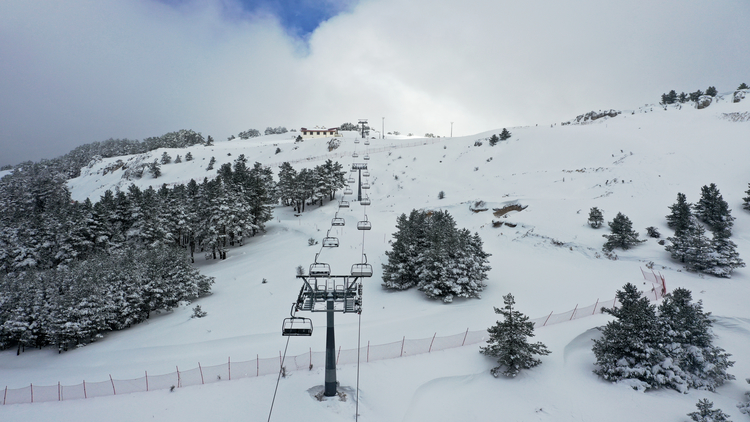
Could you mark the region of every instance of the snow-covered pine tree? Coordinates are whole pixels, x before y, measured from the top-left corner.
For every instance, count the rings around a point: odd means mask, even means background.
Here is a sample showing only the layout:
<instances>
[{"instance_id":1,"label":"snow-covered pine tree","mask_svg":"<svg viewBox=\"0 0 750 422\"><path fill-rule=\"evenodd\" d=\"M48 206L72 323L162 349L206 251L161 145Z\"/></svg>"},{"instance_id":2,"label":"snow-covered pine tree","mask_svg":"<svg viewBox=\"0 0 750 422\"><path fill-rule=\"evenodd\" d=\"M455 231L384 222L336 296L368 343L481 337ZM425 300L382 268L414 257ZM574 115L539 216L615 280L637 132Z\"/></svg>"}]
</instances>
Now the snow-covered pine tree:
<instances>
[{"instance_id":1,"label":"snow-covered pine tree","mask_svg":"<svg viewBox=\"0 0 750 422\"><path fill-rule=\"evenodd\" d=\"M604 251L610 251L618 247L626 250L636 245L645 241L646 240L638 240L638 234L632 228L632 223L628 217L618 212L617 216L612 220L614 221L608 223L612 233L611 235L601 235L607 239L603 247Z\"/></svg>"},{"instance_id":2,"label":"snow-covered pine tree","mask_svg":"<svg viewBox=\"0 0 750 422\"><path fill-rule=\"evenodd\" d=\"M677 193L677 202L669 207L671 213L666 216L668 226L676 231L676 235L680 232L688 227L692 216L691 205L687 202L686 197L683 193Z\"/></svg>"},{"instance_id":3,"label":"snow-covered pine tree","mask_svg":"<svg viewBox=\"0 0 750 422\"><path fill-rule=\"evenodd\" d=\"M734 379L733 375L727 373L727 368L733 366L733 362L729 360L729 355L722 349L713 345L712 341L710 313L703 312L701 300L693 304L690 290L682 288L677 288L665 297L658 309L659 319L666 337L664 343L665 353L672 361L673 374L671 383L664 383L669 387L684 392L689 388L713 391L726 381Z\"/></svg>"},{"instance_id":4,"label":"snow-covered pine tree","mask_svg":"<svg viewBox=\"0 0 750 422\"><path fill-rule=\"evenodd\" d=\"M216 162L216 160L214 156L212 156L209 162L207 167L206 168L207 171L212 170L214 169L214 165ZM210 137L209 138L210 140Z\"/></svg>"},{"instance_id":5,"label":"snow-covered pine tree","mask_svg":"<svg viewBox=\"0 0 750 422\"><path fill-rule=\"evenodd\" d=\"M742 267L746 267L744 261L740 258L739 254L736 250L736 244L728 238L723 236L720 232L714 232L711 244L713 251L713 267L704 271L718 277L730 277L734 269Z\"/></svg>"},{"instance_id":6,"label":"snow-covered pine tree","mask_svg":"<svg viewBox=\"0 0 750 422\"><path fill-rule=\"evenodd\" d=\"M728 415L724 413L721 409L713 409L713 403L706 398L699 400L696 404L698 411L686 414L695 422L731 422Z\"/></svg>"},{"instance_id":7,"label":"snow-covered pine tree","mask_svg":"<svg viewBox=\"0 0 750 422\"><path fill-rule=\"evenodd\" d=\"M748 183L748 190L744 192L749 196L743 198L743 208L750 211L750 183Z\"/></svg>"},{"instance_id":8,"label":"snow-covered pine tree","mask_svg":"<svg viewBox=\"0 0 750 422\"><path fill-rule=\"evenodd\" d=\"M515 377L523 369L529 369L543 363L533 355L548 355L550 352L542 342L529 343L528 338L533 337L534 323L528 321L529 317L514 309L515 302L513 294L503 295L504 305L502 309L494 308L495 313L503 315L503 321L497 321L495 325L488 328L489 337L487 341L488 345L480 348L480 353L489 356L498 358L498 366L490 370L493 376L497 377L501 374L508 377Z\"/></svg>"},{"instance_id":9,"label":"snow-covered pine tree","mask_svg":"<svg viewBox=\"0 0 750 422\"><path fill-rule=\"evenodd\" d=\"M177 164L177 163L181 163L182 161L182 159L180 155L178 154L176 157L174 162Z\"/></svg>"},{"instance_id":10,"label":"snow-covered pine tree","mask_svg":"<svg viewBox=\"0 0 750 422\"><path fill-rule=\"evenodd\" d=\"M154 178L159 178L157 177L161 176L161 172L160 165L157 159L155 159L149 166L149 171Z\"/></svg>"},{"instance_id":11,"label":"snow-covered pine tree","mask_svg":"<svg viewBox=\"0 0 750 422\"><path fill-rule=\"evenodd\" d=\"M747 400L748 401L738 403L737 406L739 409L741 413L745 414L750 415L750 391L749 391L745 393ZM750 378L747 378L746 381L749 385L750 383Z\"/></svg>"},{"instance_id":12,"label":"snow-covered pine tree","mask_svg":"<svg viewBox=\"0 0 750 422\"><path fill-rule=\"evenodd\" d=\"M670 243L664 248L671 253L673 259L677 259L684 263L687 270L701 272L716 266L716 257L711 242L706 236L704 227L694 219L691 219L689 225L673 237L666 238Z\"/></svg>"},{"instance_id":13,"label":"snow-covered pine tree","mask_svg":"<svg viewBox=\"0 0 750 422\"><path fill-rule=\"evenodd\" d=\"M717 95L718 93L717 89L713 86L709 86L706 91L706 95L712 96L713 97Z\"/></svg>"},{"instance_id":14,"label":"snow-covered pine tree","mask_svg":"<svg viewBox=\"0 0 750 422\"><path fill-rule=\"evenodd\" d=\"M596 207L592 207L589 214L588 223L594 228L600 228L604 220L602 212Z\"/></svg>"},{"instance_id":15,"label":"snow-covered pine tree","mask_svg":"<svg viewBox=\"0 0 750 422\"><path fill-rule=\"evenodd\" d=\"M426 213L413 209L408 217L402 213L397 219L396 230L393 235L392 247L390 251L386 251L387 262L382 264L383 272L383 287L390 289L403 290L416 286L419 282L418 273L421 263L420 253L430 248L427 238Z\"/></svg>"},{"instance_id":16,"label":"snow-covered pine tree","mask_svg":"<svg viewBox=\"0 0 750 422\"><path fill-rule=\"evenodd\" d=\"M618 308L602 308L603 312L613 316L617 319L609 322L603 329L601 338L594 340L593 352L596 357L596 368L593 372L608 381L624 383L638 390L659 388L664 382L664 375L671 369L666 365L664 353L659 349L665 339L654 308L647 298L641 296L635 285L627 283L622 291L618 290L616 294Z\"/></svg>"},{"instance_id":17,"label":"snow-covered pine tree","mask_svg":"<svg viewBox=\"0 0 750 422\"><path fill-rule=\"evenodd\" d=\"M512 135L511 136L511 132L508 131L507 128L504 128L499 136L499 139L505 141L503 140L508 140Z\"/></svg>"},{"instance_id":18,"label":"snow-covered pine tree","mask_svg":"<svg viewBox=\"0 0 750 422\"><path fill-rule=\"evenodd\" d=\"M725 237L731 236L731 229L734 219L731 215L731 211L728 207L727 203L723 198L715 184L711 183L710 185L701 187L701 198L694 206L696 217L707 225L709 229L715 232L722 232Z\"/></svg>"},{"instance_id":19,"label":"snow-covered pine tree","mask_svg":"<svg viewBox=\"0 0 750 422\"><path fill-rule=\"evenodd\" d=\"M164 151L161 157L160 163L163 165L171 163L172 158L171 157L166 151Z\"/></svg>"},{"instance_id":20,"label":"snow-covered pine tree","mask_svg":"<svg viewBox=\"0 0 750 422\"><path fill-rule=\"evenodd\" d=\"M185 156L185 161L188 162L193 160L193 156L191 152L187 152Z\"/></svg>"},{"instance_id":21,"label":"snow-covered pine tree","mask_svg":"<svg viewBox=\"0 0 750 422\"><path fill-rule=\"evenodd\" d=\"M495 134L494 134L489 138L489 142L490 146L494 146L499 142L500 138Z\"/></svg>"}]
</instances>

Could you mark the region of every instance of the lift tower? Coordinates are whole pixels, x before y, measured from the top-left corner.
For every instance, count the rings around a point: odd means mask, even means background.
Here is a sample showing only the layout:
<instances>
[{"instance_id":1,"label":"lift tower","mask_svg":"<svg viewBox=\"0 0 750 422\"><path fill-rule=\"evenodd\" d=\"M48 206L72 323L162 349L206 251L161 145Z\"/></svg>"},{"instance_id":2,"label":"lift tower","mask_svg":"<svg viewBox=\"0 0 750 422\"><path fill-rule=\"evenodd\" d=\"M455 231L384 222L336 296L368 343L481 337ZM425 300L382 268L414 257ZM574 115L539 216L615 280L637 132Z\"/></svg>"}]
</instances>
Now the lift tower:
<instances>
[{"instance_id":1,"label":"lift tower","mask_svg":"<svg viewBox=\"0 0 750 422\"><path fill-rule=\"evenodd\" d=\"M358 196L357 200L360 201L362 200L362 170L367 170L368 168L367 163L352 163L352 170L354 171L358 171L358 178L359 176L358 185Z\"/></svg>"},{"instance_id":2,"label":"lift tower","mask_svg":"<svg viewBox=\"0 0 750 422\"><path fill-rule=\"evenodd\" d=\"M358 125L359 124L360 126L361 136L364 140L366 138L365 129L366 126L368 121L366 120L368 119L359 119Z\"/></svg>"}]
</instances>

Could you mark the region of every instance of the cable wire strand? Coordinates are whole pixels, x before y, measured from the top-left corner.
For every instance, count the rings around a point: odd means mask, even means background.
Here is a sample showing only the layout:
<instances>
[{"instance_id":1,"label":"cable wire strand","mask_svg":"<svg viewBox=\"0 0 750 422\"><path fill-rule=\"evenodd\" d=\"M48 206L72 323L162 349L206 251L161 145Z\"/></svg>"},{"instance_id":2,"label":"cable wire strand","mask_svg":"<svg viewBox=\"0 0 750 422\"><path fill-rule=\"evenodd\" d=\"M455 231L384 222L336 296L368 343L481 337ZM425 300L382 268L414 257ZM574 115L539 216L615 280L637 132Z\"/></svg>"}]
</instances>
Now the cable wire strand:
<instances>
[{"instance_id":1,"label":"cable wire strand","mask_svg":"<svg viewBox=\"0 0 750 422\"><path fill-rule=\"evenodd\" d=\"M272 401L270 408L269 415L267 421L270 422L277 392L281 376L284 370L284 366L285 358L287 351L289 341L291 337L287 337L287 340L280 368Z\"/></svg>"}]
</instances>

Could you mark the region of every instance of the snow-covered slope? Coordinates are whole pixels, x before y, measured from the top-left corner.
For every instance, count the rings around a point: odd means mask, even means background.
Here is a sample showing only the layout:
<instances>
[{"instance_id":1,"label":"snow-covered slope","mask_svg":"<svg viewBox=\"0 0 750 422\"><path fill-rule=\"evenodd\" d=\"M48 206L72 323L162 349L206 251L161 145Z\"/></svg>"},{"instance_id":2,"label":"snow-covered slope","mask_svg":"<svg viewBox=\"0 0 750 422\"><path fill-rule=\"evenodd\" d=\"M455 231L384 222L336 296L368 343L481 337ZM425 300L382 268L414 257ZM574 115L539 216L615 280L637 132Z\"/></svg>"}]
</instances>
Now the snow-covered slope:
<instances>
[{"instance_id":1,"label":"snow-covered slope","mask_svg":"<svg viewBox=\"0 0 750 422\"><path fill-rule=\"evenodd\" d=\"M590 341L609 317L600 315L537 329L537 338L552 350L541 366L510 380L493 378L488 372L495 362L479 354L477 345L363 365L361 369L360 421L498 420L683 420L699 398L707 397L736 420L744 418L734 406L748 387L743 380L750 376L750 269L738 269L730 280L685 273L654 238L610 261L600 251L606 229L594 230L586 224L589 208L600 207L607 222L622 211L645 239L645 226L656 226L664 237L671 234L664 217L680 191L695 203L704 184L716 183L736 218L733 237L742 259L750 260L750 214L740 206L749 181L750 122L736 117L750 112L750 100L733 103L730 94L706 108L648 106L582 124L511 128L512 138L491 147L486 139L500 129L462 138L371 140L369 220L374 224L363 245L376 273L365 285L361 332L363 343L377 344L485 329L497 319L492 307L502 305L502 295L512 292L521 311L533 318L609 299L627 282L643 283L640 269L650 262L666 277L668 289L685 286L716 316L716 342L738 361L730 372L738 377L714 393L661 391L643 394L604 382L592 373L594 359ZM231 250L226 261L197 260L202 272L217 278L212 295L197 301L209 316L192 320L189 305L130 329L108 334L104 340L60 355L50 350L0 353L0 384L15 388L33 383L41 385L65 384L142 376L144 369L153 374L204 365L277 356L285 343L278 330L301 286L294 277L296 265L310 265L319 247L307 245L307 238L322 239L336 210L335 201L294 216L290 208L277 207L266 232ZM389 292L380 288L380 267L398 216L415 208L449 210L459 226L478 232L491 255L488 285L481 300L458 300L449 305L426 299L420 291ZM273 375L203 386L76 401L0 407L3 420L201 420L266 420L276 379ZM322 163L327 157L349 165L352 151L365 152L365 146L345 136L339 148L329 153L325 138L295 143L289 133L167 151L173 158L191 151L195 161L164 165L160 179L145 177L131 182L144 187L211 177L216 172L204 170L212 155L217 161L215 168L242 155L270 166L289 160L297 169ZM353 420L354 402L316 402L306 390L323 383L322 367L295 373L281 382L272 420L306 419L310 421ZM104 172L120 159L125 163L137 157L118 157L96 162L69 184L75 200L97 199L105 189L128 186L121 169ZM343 212L348 224L337 233L343 246L320 254L335 272L346 271L359 257L363 239L353 224L364 216L362 208L356 205ZM337 315L337 346L357 347L357 316ZM324 329L309 338L292 338L288 355L324 349ZM516 225L493 228L491 209L517 203L528 208L500 219ZM346 365L338 373L342 386L355 387L357 367ZM469 207L481 199L491 211L472 212ZM316 327L325 327L324 315L313 315ZM156 150L142 161L152 161L166 150Z\"/></svg>"}]
</instances>

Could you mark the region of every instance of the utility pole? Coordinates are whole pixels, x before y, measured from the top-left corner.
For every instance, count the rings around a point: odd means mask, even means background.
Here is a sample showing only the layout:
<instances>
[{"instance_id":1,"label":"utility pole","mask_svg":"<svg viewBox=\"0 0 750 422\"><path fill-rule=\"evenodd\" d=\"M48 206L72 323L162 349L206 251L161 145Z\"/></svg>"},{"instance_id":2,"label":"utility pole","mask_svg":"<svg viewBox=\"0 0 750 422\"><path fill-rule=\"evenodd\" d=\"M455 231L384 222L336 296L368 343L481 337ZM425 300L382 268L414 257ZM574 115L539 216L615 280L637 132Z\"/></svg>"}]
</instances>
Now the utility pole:
<instances>
[{"instance_id":1,"label":"utility pole","mask_svg":"<svg viewBox=\"0 0 750 422\"><path fill-rule=\"evenodd\" d=\"M336 366L335 343L334 320L334 303L333 294L329 292L327 300L327 324L326 347L325 370L324 396L329 397L335 396L337 391Z\"/></svg>"}]
</instances>

